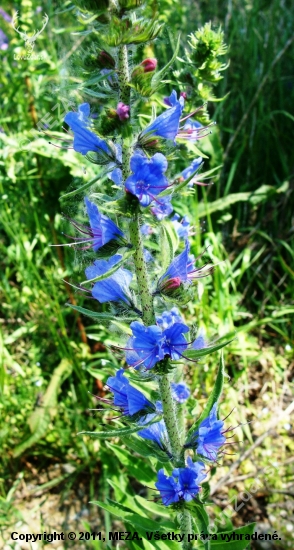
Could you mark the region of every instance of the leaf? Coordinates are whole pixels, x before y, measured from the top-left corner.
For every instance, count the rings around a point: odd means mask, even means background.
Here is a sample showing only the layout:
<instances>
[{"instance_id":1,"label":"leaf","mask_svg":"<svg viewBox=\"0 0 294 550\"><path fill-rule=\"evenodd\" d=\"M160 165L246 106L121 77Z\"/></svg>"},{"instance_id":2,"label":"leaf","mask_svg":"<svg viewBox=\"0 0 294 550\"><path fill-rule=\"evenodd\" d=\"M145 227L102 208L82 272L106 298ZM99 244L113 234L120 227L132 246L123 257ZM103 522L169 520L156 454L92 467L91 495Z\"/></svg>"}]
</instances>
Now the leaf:
<instances>
[{"instance_id":1,"label":"leaf","mask_svg":"<svg viewBox=\"0 0 294 550\"><path fill-rule=\"evenodd\" d=\"M106 178L105 172L103 175L100 175L96 176L86 183L79 188L75 190L62 195L59 198L60 201L64 200L66 198L71 197L77 194L82 192L90 187L100 179L101 180L101 184Z\"/></svg>"},{"instance_id":2,"label":"leaf","mask_svg":"<svg viewBox=\"0 0 294 550\"><path fill-rule=\"evenodd\" d=\"M194 500L189 504L189 509L191 512L194 521L196 525L197 533L202 533L209 534L209 518L207 513L203 505L195 500ZM211 550L211 544L210 540L202 540L205 550Z\"/></svg>"},{"instance_id":3,"label":"leaf","mask_svg":"<svg viewBox=\"0 0 294 550\"><path fill-rule=\"evenodd\" d=\"M198 420L196 421L190 429L187 435L187 441L189 441L189 438L194 431L196 431L200 423L206 418L207 418L213 406L219 399L221 395L223 386L224 376L224 364L223 353L221 352L220 362L214 386L204 409Z\"/></svg>"},{"instance_id":4,"label":"leaf","mask_svg":"<svg viewBox=\"0 0 294 550\"><path fill-rule=\"evenodd\" d=\"M166 454L158 448L158 450L150 444L147 440L142 441L137 438L133 437L125 437L124 441L129 448L135 452L147 458L151 456L163 463L165 462L169 462L170 460ZM142 430L142 425L141 428Z\"/></svg>"},{"instance_id":5,"label":"leaf","mask_svg":"<svg viewBox=\"0 0 294 550\"><path fill-rule=\"evenodd\" d=\"M161 236L161 266L164 271L170 264L174 258L175 252L178 247L179 239L177 234L172 223L170 222L162 222L161 225L160 238Z\"/></svg>"},{"instance_id":6,"label":"leaf","mask_svg":"<svg viewBox=\"0 0 294 550\"><path fill-rule=\"evenodd\" d=\"M180 44L180 39L181 35L179 33L178 37L173 56L172 57L168 63L159 71L155 73L151 81L151 85L153 89L153 91L157 90L163 82L162 82L165 75L168 71L170 67L174 62L176 59L179 50Z\"/></svg>"},{"instance_id":7,"label":"leaf","mask_svg":"<svg viewBox=\"0 0 294 550\"><path fill-rule=\"evenodd\" d=\"M185 356L190 359L197 359L214 352L222 348L230 343L235 339L233 338L229 340L226 340L223 342L197 350L192 349L185 351Z\"/></svg>"},{"instance_id":8,"label":"leaf","mask_svg":"<svg viewBox=\"0 0 294 550\"><path fill-rule=\"evenodd\" d=\"M129 475L130 475L142 483L153 483L155 478L155 474L153 470L149 464L141 459L137 457L134 460L134 456L128 450L109 443L107 445L117 457L120 461L122 465L126 467Z\"/></svg>"},{"instance_id":9,"label":"leaf","mask_svg":"<svg viewBox=\"0 0 294 550\"><path fill-rule=\"evenodd\" d=\"M70 303L66 303L67 306L70 307L75 310L82 314L86 315L93 318L97 320L106 321L112 322L114 320L122 322L130 321L138 319L138 315L122 317L115 316L115 314L105 312L99 313L101 312L94 312L83 307L74 305Z\"/></svg>"},{"instance_id":10,"label":"leaf","mask_svg":"<svg viewBox=\"0 0 294 550\"><path fill-rule=\"evenodd\" d=\"M52 416L56 413L57 401L57 393L64 380L72 373L72 365L67 359L63 359L57 368L53 372L52 377L42 400L42 405L37 407L33 412L27 421L29 425L32 435L14 449L13 456L17 457L25 450L30 447L42 438L43 438L47 431Z\"/></svg>"},{"instance_id":11,"label":"leaf","mask_svg":"<svg viewBox=\"0 0 294 550\"><path fill-rule=\"evenodd\" d=\"M218 541L211 541L211 550L244 550L251 545L249 540L237 540L228 542L228 540L221 540L221 537L227 535L231 536L232 534L239 535L241 534L246 535L253 535L255 527L255 523L250 524L239 528L229 532L223 533L218 533Z\"/></svg>"},{"instance_id":12,"label":"leaf","mask_svg":"<svg viewBox=\"0 0 294 550\"><path fill-rule=\"evenodd\" d=\"M135 427L125 428L114 429L109 431L97 432L83 431L78 433L77 435L91 435L96 437L100 439L106 439L114 437L122 437L126 435L129 435L138 431L142 429L142 426L140 426L136 425ZM150 425L150 423L145 425Z\"/></svg>"}]
</instances>

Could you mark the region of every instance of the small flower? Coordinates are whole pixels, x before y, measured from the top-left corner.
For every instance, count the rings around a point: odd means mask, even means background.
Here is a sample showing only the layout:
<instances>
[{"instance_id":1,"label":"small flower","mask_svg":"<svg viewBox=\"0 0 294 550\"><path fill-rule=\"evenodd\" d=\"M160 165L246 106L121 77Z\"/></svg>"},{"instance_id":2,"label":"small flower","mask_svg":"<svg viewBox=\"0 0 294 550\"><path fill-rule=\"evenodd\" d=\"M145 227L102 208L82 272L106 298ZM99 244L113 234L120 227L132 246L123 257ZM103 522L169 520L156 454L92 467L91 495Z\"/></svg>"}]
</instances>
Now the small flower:
<instances>
[{"instance_id":1,"label":"small flower","mask_svg":"<svg viewBox=\"0 0 294 550\"><path fill-rule=\"evenodd\" d=\"M172 213L173 209L172 205L171 204L171 197L168 195L165 196L160 198L150 209L152 213L158 220L162 220L163 219L167 216Z\"/></svg>"},{"instance_id":2,"label":"small flower","mask_svg":"<svg viewBox=\"0 0 294 550\"><path fill-rule=\"evenodd\" d=\"M95 283L92 289L92 296L101 303L109 301L122 301L126 303L130 306L132 306L132 302L129 290L129 286L132 279L132 273L128 270L119 267L113 274L106 278ZM122 256L117 253L108 260L96 260L93 265L89 266L85 271L87 278L90 280L105 274L121 260Z\"/></svg>"},{"instance_id":3,"label":"small flower","mask_svg":"<svg viewBox=\"0 0 294 550\"><path fill-rule=\"evenodd\" d=\"M200 268L195 268L195 262L202 254L197 258L195 260L194 256L189 254L190 250L190 246L188 241L186 241L185 250L180 254L174 258L167 270L159 279L157 287L158 292L161 292L165 294L171 294L178 289L185 283L190 284L194 279L206 277L213 269L215 267L206 265Z\"/></svg>"},{"instance_id":4,"label":"small flower","mask_svg":"<svg viewBox=\"0 0 294 550\"><path fill-rule=\"evenodd\" d=\"M91 228L74 223L73 225L81 232L90 237L87 240L93 241L92 247L95 252L100 248L107 243L112 240L123 239L122 244L126 242L124 239L124 235L123 233L110 218L100 213L97 206L93 203L86 197L85 200L86 207L89 218Z\"/></svg>"},{"instance_id":5,"label":"small flower","mask_svg":"<svg viewBox=\"0 0 294 550\"><path fill-rule=\"evenodd\" d=\"M181 383L172 383L171 385L172 391L172 395L174 400L181 404L185 402L189 397L190 395L190 391L188 387L184 382L179 382Z\"/></svg>"},{"instance_id":6,"label":"small flower","mask_svg":"<svg viewBox=\"0 0 294 550\"><path fill-rule=\"evenodd\" d=\"M156 320L157 324L161 326L163 330L170 327L171 326L175 323L182 323L183 319L179 312L178 308L174 307L169 311L164 311L161 315L156 317Z\"/></svg>"},{"instance_id":7,"label":"small flower","mask_svg":"<svg viewBox=\"0 0 294 550\"><path fill-rule=\"evenodd\" d=\"M112 154L106 142L100 138L94 133L88 129L90 123L88 118L90 114L90 104L86 103L80 105L77 112L70 112L66 114L64 120L70 127L74 134L73 147L75 151L85 155L91 151L105 154L111 156Z\"/></svg>"},{"instance_id":8,"label":"small flower","mask_svg":"<svg viewBox=\"0 0 294 550\"><path fill-rule=\"evenodd\" d=\"M185 216L179 221L180 220L180 216L176 213L171 219L173 223L175 229L179 237L180 238L187 239L189 235L190 223L189 217Z\"/></svg>"},{"instance_id":9,"label":"small flower","mask_svg":"<svg viewBox=\"0 0 294 550\"><path fill-rule=\"evenodd\" d=\"M118 116L121 121L124 121L128 119L130 115L130 107L121 102L119 102L117 106L116 112Z\"/></svg>"},{"instance_id":10,"label":"small flower","mask_svg":"<svg viewBox=\"0 0 294 550\"><path fill-rule=\"evenodd\" d=\"M141 205L145 207L149 205L159 193L168 187L168 182L164 174L167 169L167 160L161 153L157 153L150 159L138 152L135 152L130 161L130 166L133 173L125 182L126 190L137 197Z\"/></svg>"},{"instance_id":11,"label":"small flower","mask_svg":"<svg viewBox=\"0 0 294 550\"><path fill-rule=\"evenodd\" d=\"M189 118L185 117L186 121L183 127L179 131L177 137L183 139L187 140L193 143L198 140L205 137L211 133L208 129L214 123L207 125L209 126L204 126L200 123Z\"/></svg>"},{"instance_id":12,"label":"small flower","mask_svg":"<svg viewBox=\"0 0 294 550\"><path fill-rule=\"evenodd\" d=\"M200 490L199 484L206 476L204 469L204 465L202 462L194 463L189 456L187 459L187 467L174 469L171 476L167 477L162 468L158 473L158 481L154 484L160 492L163 504L167 506L170 504L183 500L187 502L191 501L192 499L196 497Z\"/></svg>"},{"instance_id":13,"label":"small flower","mask_svg":"<svg viewBox=\"0 0 294 550\"><path fill-rule=\"evenodd\" d=\"M112 393L114 394L113 403L115 406L119 408L124 416L132 416L141 413L141 415L145 415L154 411L155 411L155 407L142 393L132 386L124 375L124 370L120 369L113 377L109 377L107 381L107 385Z\"/></svg>"},{"instance_id":14,"label":"small flower","mask_svg":"<svg viewBox=\"0 0 294 550\"><path fill-rule=\"evenodd\" d=\"M184 170L183 170L182 174L181 174L184 179L185 180L189 178L201 165L203 161L203 157L199 157L192 161L192 163Z\"/></svg>"},{"instance_id":15,"label":"small flower","mask_svg":"<svg viewBox=\"0 0 294 550\"><path fill-rule=\"evenodd\" d=\"M128 341L126 345L126 360L129 365L136 368L142 365L148 370L152 368L156 363L164 358L164 352L162 348L162 332L160 328L155 325L145 326L139 322L135 321L130 324L133 334L133 336Z\"/></svg>"},{"instance_id":16,"label":"small flower","mask_svg":"<svg viewBox=\"0 0 294 550\"><path fill-rule=\"evenodd\" d=\"M188 343L183 335L185 333L189 332L189 327L182 323L174 323L173 325L163 331L162 335L164 339L163 345L164 355L170 355L171 359L176 360L183 356L182 354L188 346Z\"/></svg>"},{"instance_id":17,"label":"small flower","mask_svg":"<svg viewBox=\"0 0 294 550\"><path fill-rule=\"evenodd\" d=\"M160 420L159 422L152 424L148 427L144 429L137 432L139 436L143 438L151 441L157 444L161 450L170 454L169 447L169 440L167 431L166 426L164 420Z\"/></svg>"},{"instance_id":18,"label":"small flower","mask_svg":"<svg viewBox=\"0 0 294 550\"><path fill-rule=\"evenodd\" d=\"M167 506L173 503L179 502L180 499L179 494L180 490L180 486L178 482L171 476L166 476L163 469L160 469L158 473L158 480L155 484L156 488L160 491L160 495L162 499L163 505Z\"/></svg>"},{"instance_id":19,"label":"small flower","mask_svg":"<svg viewBox=\"0 0 294 550\"><path fill-rule=\"evenodd\" d=\"M191 349L199 350L204 348L208 346L204 337L204 330L202 329L200 329L196 338L192 343L191 345Z\"/></svg>"},{"instance_id":20,"label":"small flower","mask_svg":"<svg viewBox=\"0 0 294 550\"><path fill-rule=\"evenodd\" d=\"M223 434L225 431L223 428L225 423L217 418L217 403L215 403L212 408L208 417L202 421L197 430L192 435L189 442L185 444L185 448L192 448L196 450L197 454L202 456L211 461L216 461L218 452L221 446L225 443L226 439Z\"/></svg>"},{"instance_id":21,"label":"small flower","mask_svg":"<svg viewBox=\"0 0 294 550\"><path fill-rule=\"evenodd\" d=\"M147 142L151 137L156 136L171 140L175 143L175 139L178 133L179 129L180 118L184 107L184 100L181 96L178 101L176 91L173 91L168 99L171 107L159 116L148 126L142 131L139 137L139 142L145 141L143 137L147 137Z\"/></svg>"}]
</instances>

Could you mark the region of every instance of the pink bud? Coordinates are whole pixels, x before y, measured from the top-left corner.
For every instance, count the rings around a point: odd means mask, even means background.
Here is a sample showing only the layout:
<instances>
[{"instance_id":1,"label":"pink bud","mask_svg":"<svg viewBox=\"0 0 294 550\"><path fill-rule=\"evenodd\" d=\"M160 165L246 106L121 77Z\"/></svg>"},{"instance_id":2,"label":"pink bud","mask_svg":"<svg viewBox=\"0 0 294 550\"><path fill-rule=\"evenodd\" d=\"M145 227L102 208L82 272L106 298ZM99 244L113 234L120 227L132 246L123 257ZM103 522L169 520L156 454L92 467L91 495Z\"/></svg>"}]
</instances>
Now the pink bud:
<instances>
[{"instance_id":1,"label":"pink bud","mask_svg":"<svg viewBox=\"0 0 294 550\"><path fill-rule=\"evenodd\" d=\"M144 70L144 72L151 72L155 70L157 66L157 59L153 58L148 58L144 60L143 60L140 65L143 66Z\"/></svg>"},{"instance_id":2,"label":"pink bud","mask_svg":"<svg viewBox=\"0 0 294 550\"><path fill-rule=\"evenodd\" d=\"M117 106L116 112L118 116L121 121L124 121L129 118L130 107L121 102L119 102Z\"/></svg>"},{"instance_id":3,"label":"pink bud","mask_svg":"<svg viewBox=\"0 0 294 550\"><path fill-rule=\"evenodd\" d=\"M180 92L180 97L183 97L186 101L187 97L187 93L185 92Z\"/></svg>"}]
</instances>

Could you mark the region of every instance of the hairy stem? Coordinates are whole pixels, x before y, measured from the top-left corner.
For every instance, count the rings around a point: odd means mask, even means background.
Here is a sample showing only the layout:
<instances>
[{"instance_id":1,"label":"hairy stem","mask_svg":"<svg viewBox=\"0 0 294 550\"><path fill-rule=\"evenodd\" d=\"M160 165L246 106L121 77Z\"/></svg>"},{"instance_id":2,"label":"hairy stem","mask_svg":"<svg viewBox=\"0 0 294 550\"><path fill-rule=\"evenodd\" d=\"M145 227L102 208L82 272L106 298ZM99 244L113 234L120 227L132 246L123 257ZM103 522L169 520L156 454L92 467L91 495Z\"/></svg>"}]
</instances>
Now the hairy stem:
<instances>
[{"instance_id":1,"label":"hairy stem","mask_svg":"<svg viewBox=\"0 0 294 550\"><path fill-rule=\"evenodd\" d=\"M188 534L189 534L193 533L192 526L191 516L189 511L185 509L182 510L180 518L181 534L185 536L184 537L182 544L182 546L183 550L191 550L192 548L192 543L188 541Z\"/></svg>"},{"instance_id":2,"label":"hairy stem","mask_svg":"<svg viewBox=\"0 0 294 550\"><path fill-rule=\"evenodd\" d=\"M134 260L138 288L141 304L143 323L148 326L156 323L154 308L154 298L150 290L150 286L144 254L144 250L141 236L139 214L136 208L129 225L131 243L135 249ZM158 376L159 386L163 408L163 414L169 438L174 464L178 467L185 467L184 453L179 432L176 410L171 390L168 374L163 374ZM118 62L119 95L120 101L127 105L130 105L130 88L128 85L129 79L128 56L127 46L124 45L119 47ZM127 139L123 139L122 150L122 168L124 181L130 174L130 160L132 152L132 130L129 118L125 127ZM187 534L192 532L191 519L190 513L184 509L181 516L181 532L185 535L183 545L184 550L188 550L190 544L185 546L187 542Z\"/></svg>"}]
</instances>

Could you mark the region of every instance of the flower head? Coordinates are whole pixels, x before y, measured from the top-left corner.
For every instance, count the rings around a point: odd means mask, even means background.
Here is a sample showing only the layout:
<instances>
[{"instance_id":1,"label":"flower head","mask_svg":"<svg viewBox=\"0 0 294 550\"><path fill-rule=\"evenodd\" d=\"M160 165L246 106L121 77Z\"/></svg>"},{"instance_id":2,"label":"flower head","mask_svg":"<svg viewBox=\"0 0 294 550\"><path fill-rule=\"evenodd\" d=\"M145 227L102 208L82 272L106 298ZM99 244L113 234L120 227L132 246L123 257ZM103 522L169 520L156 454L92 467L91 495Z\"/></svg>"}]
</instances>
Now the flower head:
<instances>
[{"instance_id":1,"label":"flower head","mask_svg":"<svg viewBox=\"0 0 294 550\"><path fill-rule=\"evenodd\" d=\"M130 305L132 305L129 289L129 286L132 279L132 273L128 270L119 267L112 275L100 281L96 281L92 289L92 296L101 303L109 301L122 301ZM121 260L122 256L117 253L108 260L96 260L93 265L89 266L85 271L87 278L90 280L105 274Z\"/></svg>"},{"instance_id":2,"label":"flower head","mask_svg":"<svg viewBox=\"0 0 294 550\"><path fill-rule=\"evenodd\" d=\"M158 473L158 481L154 484L160 492L163 504L167 506L170 504L183 500L187 502L191 501L192 499L196 497L200 490L199 484L206 476L204 469L204 465L202 462L194 463L190 457L187 458L187 467L174 469L171 476L167 477L162 468Z\"/></svg>"},{"instance_id":3,"label":"flower head","mask_svg":"<svg viewBox=\"0 0 294 550\"><path fill-rule=\"evenodd\" d=\"M223 433L224 422L217 419L217 403L215 403L212 408L207 418L201 422L197 430L192 435L189 442L184 446L187 448L194 448L198 454L209 460L215 461L220 447L225 443L226 439Z\"/></svg>"},{"instance_id":4,"label":"flower head","mask_svg":"<svg viewBox=\"0 0 294 550\"><path fill-rule=\"evenodd\" d=\"M192 161L192 163L185 169L184 169L181 175L185 180L189 178L201 165L203 161L203 157L199 157ZM189 185L191 182L188 184Z\"/></svg>"},{"instance_id":5,"label":"flower head","mask_svg":"<svg viewBox=\"0 0 294 550\"><path fill-rule=\"evenodd\" d=\"M158 291L167 294L172 294L184 284L190 284L194 279L206 277L213 269L213 266L204 266L200 268L195 268L195 262L202 254L197 258L195 260L194 256L189 254L190 250L190 246L188 241L186 241L185 249L182 253L175 257L165 272L160 278L157 285Z\"/></svg>"},{"instance_id":6,"label":"flower head","mask_svg":"<svg viewBox=\"0 0 294 550\"><path fill-rule=\"evenodd\" d=\"M179 323L183 322L183 319L177 307L173 307L171 310L162 312L162 314L161 315L156 317L156 320L157 324L161 326L163 330L167 329L175 323Z\"/></svg>"},{"instance_id":7,"label":"flower head","mask_svg":"<svg viewBox=\"0 0 294 550\"><path fill-rule=\"evenodd\" d=\"M187 348L188 344L183 334L189 332L189 327L182 323L175 323L163 331L162 335L164 339L162 347L165 355L169 355L173 360L179 359Z\"/></svg>"},{"instance_id":8,"label":"flower head","mask_svg":"<svg viewBox=\"0 0 294 550\"><path fill-rule=\"evenodd\" d=\"M157 200L153 206L152 205L150 209L152 213L158 220L162 220L163 219L167 216L172 213L173 209L172 205L171 204L171 196L167 195L159 198L161 199Z\"/></svg>"},{"instance_id":9,"label":"flower head","mask_svg":"<svg viewBox=\"0 0 294 550\"><path fill-rule=\"evenodd\" d=\"M169 453L169 440L167 431L166 426L164 420L160 420L160 421L152 424L146 428L137 432L139 436L143 438L151 441L157 444L160 449L164 451Z\"/></svg>"},{"instance_id":10,"label":"flower head","mask_svg":"<svg viewBox=\"0 0 294 550\"><path fill-rule=\"evenodd\" d=\"M100 213L97 206L86 197L85 199L85 203L90 223L90 227L73 222L73 224L79 231L85 235L86 239L84 237L77 239L77 242L83 242L92 241L92 247L95 252L105 244L112 240L122 239L122 245L125 241L123 232L114 224L110 218Z\"/></svg>"},{"instance_id":11,"label":"flower head","mask_svg":"<svg viewBox=\"0 0 294 550\"><path fill-rule=\"evenodd\" d=\"M120 409L123 415L133 416L138 414L145 415L155 410L154 406L142 393L132 386L124 375L124 370L120 369L113 377L109 377L107 381L107 385L112 393L114 393L113 404Z\"/></svg>"},{"instance_id":12,"label":"flower head","mask_svg":"<svg viewBox=\"0 0 294 550\"><path fill-rule=\"evenodd\" d=\"M148 370L152 368L156 363L164 358L164 352L162 348L162 332L160 328L155 325L145 326L141 322L133 321L130 326L134 335L128 340L126 347L126 359L128 364L136 368L142 365Z\"/></svg>"},{"instance_id":13,"label":"flower head","mask_svg":"<svg viewBox=\"0 0 294 550\"><path fill-rule=\"evenodd\" d=\"M89 124L90 107L89 103L85 103L80 105L77 112L70 112L66 114L64 119L74 133L74 137L73 146L74 150L84 155L85 155L91 151L105 154L111 156L112 154L106 142L100 138L94 133L88 129Z\"/></svg>"},{"instance_id":14,"label":"flower head","mask_svg":"<svg viewBox=\"0 0 294 550\"><path fill-rule=\"evenodd\" d=\"M169 105L172 106L159 116L148 126L141 133L139 137L139 141L143 140L144 142L144 137L150 138L151 137L156 136L170 140L175 142L175 138L178 133L179 127L180 118L184 107L184 100L182 96L178 101L176 91L173 91L168 99L169 99Z\"/></svg>"},{"instance_id":15,"label":"flower head","mask_svg":"<svg viewBox=\"0 0 294 550\"><path fill-rule=\"evenodd\" d=\"M168 182L164 174L167 169L167 159L160 153L156 153L153 157L149 159L144 155L138 152L135 152L130 161L130 166L133 173L125 182L126 190L137 197L141 205L145 207L149 205L159 193L168 187Z\"/></svg>"},{"instance_id":16,"label":"flower head","mask_svg":"<svg viewBox=\"0 0 294 550\"><path fill-rule=\"evenodd\" d=\"M180 220L180 216L176 213L171 219L172 222L177 233L179 237L180 238L187 239L189 235L190 223L189 217L185 216L179 221Z\"/></svg>"}]
</instances>

